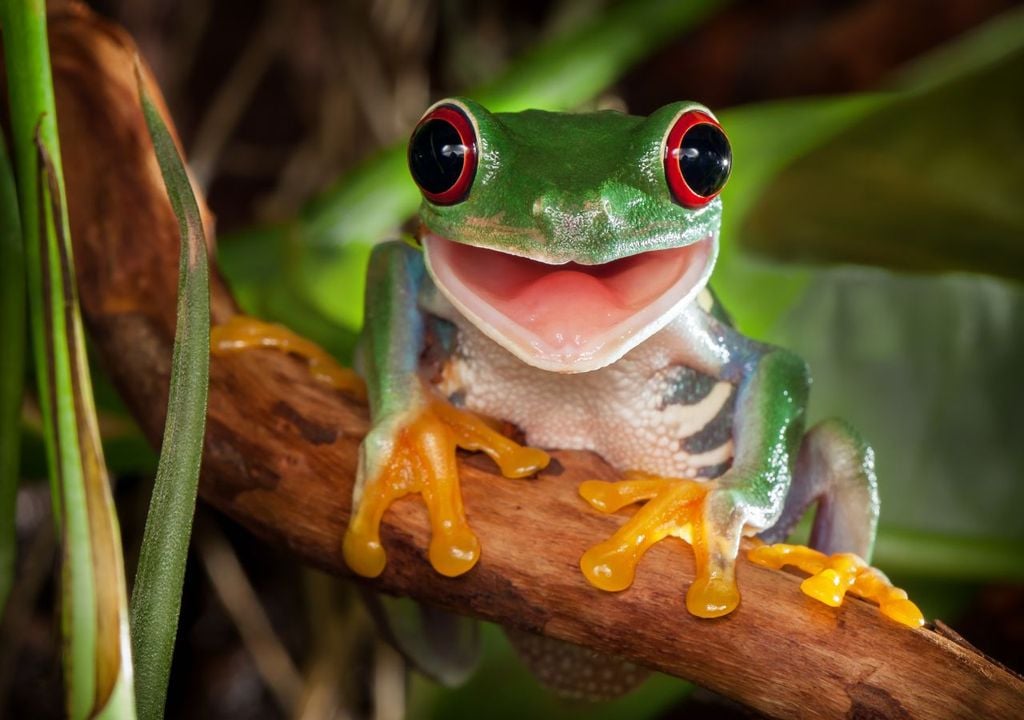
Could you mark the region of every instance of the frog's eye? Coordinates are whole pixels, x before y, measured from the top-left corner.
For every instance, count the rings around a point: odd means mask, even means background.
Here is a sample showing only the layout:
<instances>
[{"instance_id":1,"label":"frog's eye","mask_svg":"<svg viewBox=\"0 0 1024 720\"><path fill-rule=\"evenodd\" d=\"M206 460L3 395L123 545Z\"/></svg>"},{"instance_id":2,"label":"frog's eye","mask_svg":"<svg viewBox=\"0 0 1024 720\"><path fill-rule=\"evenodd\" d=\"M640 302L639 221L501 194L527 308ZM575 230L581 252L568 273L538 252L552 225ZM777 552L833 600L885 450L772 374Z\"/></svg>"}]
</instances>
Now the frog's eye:
<instances>
[{"instance_id":1,"label":"frog's eye","mask_svg":"<svg viewBox=\"0 0 1024 720\"><path fill-rule=\"evenodd\" d=\"M468 195L475 176L477 164L477 142L473 124L461 108L452 104L445 104L436 107L423 117L413 131L408 148L408 161L411 174L423 194L430 202L440 205L450 205L463 201Z\"/></svg>"},{"instance_id":2,"label":"frog's eye","mask_svg":"<svg viewBox=\"0 0 1024 720\"><path fill-rule=\"evenodd\" d=\"M726 183L731 169L731 151L728 139L718 122L707 114L698 110L691 110L680 115L668 133L665 144L664 162L667 181L674 199L686 208L698 208L707 204L719 194Z\"/></svg>"}]
</instances>

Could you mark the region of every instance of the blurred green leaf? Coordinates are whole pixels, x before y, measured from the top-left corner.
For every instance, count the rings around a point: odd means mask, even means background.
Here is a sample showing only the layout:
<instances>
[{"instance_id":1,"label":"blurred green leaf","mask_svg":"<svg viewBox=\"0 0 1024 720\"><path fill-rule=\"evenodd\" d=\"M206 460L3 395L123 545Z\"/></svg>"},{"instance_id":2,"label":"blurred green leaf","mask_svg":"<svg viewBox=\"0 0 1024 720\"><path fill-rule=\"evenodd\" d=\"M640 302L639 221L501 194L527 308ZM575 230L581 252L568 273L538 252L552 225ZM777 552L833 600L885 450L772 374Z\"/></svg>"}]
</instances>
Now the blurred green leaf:
<instances>
[{"instance_id":1,"label":"blurred green leaf","mask_svg":"<svg viewBox=\"0 0 1024 720\"><path fill-rule=\"evenodd\" d=\"M917 92L928 92L935 88L984 71L1007 60L1010 56L1017 55L1024 43L1024 9L1016 8L994 16L979 26L915 59L894 75L894 87ZM1012 85L1005 89L1009 91L1015 89Z\"/></svg>"},{"instance_id":2,"label":"blurred green leaf","mask_svg":"<svg viewBox=\"0 0 1024 720\"><path fill-rule=\"evenodd\" d=\"M183 162L159 112L148 95L137 65L139 97L166 189L179 224L180 250L177 320L171 370L169 400L158 468L145 529L131 603L132 642L136 661L136 685L140 718L162 718L179 616L183 580L193 520L204 437L208 389L210 332L208 260L201 216Z\"/></svg>"},{"instance_id":3,"label":"blurred green leaf","mask_svg":"<svg viewBox=\"0 0 1024 720\"><path fill-rule=\"evenodd\" d=\"M5 0L0 7L11 108L12 144L15 153L36 366L55 517L62 542L61 606L68 716L73 718L98 717L134 718L125 587L119 529L100 443L74 278L50 68L44 2Z\"/></svg>"},{"instance_id":4,"label":"blurred green leaf","mask_svg":"<svg viewBox=\"0 0 1024 720\"><path fill-rule=\"evenodd\" d=\"M1019 481L1024 455L1019 429L1024 426L1020 368L1024 366L1024 289L992 278L963 275L909 277L867 268L844 268L820 272L787 319L777 340L800 353L810 364L815 378L810 409L812 420L838 414L856 424L875 447L881 489L882 513L875 559L881 567L899 572L952 578L1022 580L1024 576L1024 521L1019 509L1024 505L1024 485Z\"/></svg>"},{"instance_id":5,"label":"blurred green leaf","mask_svg":"<svg viewBox=\"0 0 1024 720\"><path fill-rule=\"evenodd\" d=\"M20 417L23 394L24 364L26 350L24 257L13 172L8 158L5 139L0 132L0 337L5 339L0 370L0 617L2 617L14 576L16 555L15 513L20 457Z\"/></svg>"},{"instance_id":6,"label":"blurred green leaf","mask_svg":"<svg viewBox=\"0 0 1024 720\"><path fill-rule=\"evenodd\" d=\"M722 256L712 282L744 331L792 348L809 360L815 376L811 413L815 418L838 414L855 422L876 446L882 492L882 518L875 558L883 568L903 576L1020 581L1024 572L1024 524L1017 510L1024 500L1018 474L1024 466L1024 448L1017 438L1024 419L1018 368L1024 363L1024 299L1019 287L971 276L905 278L886 272L848 269L814 270L806 266L770 262L742 251L768 222L773 257L789 242L802 243L800 259L869 260L851 251L880 253L889 264L898 256L920 269L947 267L979 268L1019 277L1024 266L1019 188L1023 186L1024 94L1018 79L1024 69L1024 13L1017 11L952 43L901 74L900 89L885 94L795 101L740 108L721 114L734 146L737 167L725 194ZM948 202L957 187L964 202ZM826 254L841 246L846 255Z\"/></svg>"},{"instance_id":7,"label":"blurred green leaf","mask_svg":"<svg viewBox=\"0 0 1024 720\"><path fill-rule=\"evenodd\" d=\"M719 258L712 281L712 285L743 331L754 337L767 338L783 314L797 300L811 278L811 271L799 266L768 263L742 252L737 240L742 226L757 198L764 194L784 167L887 101L884 95L862 95L834 98L790 100L736 108L718 114L729 135L735 161L732 175L723 195L724 208Z\"/></svg>"},{"instance_id":8,"label":"blurred green leaf","mask_svg":"<svg viewBox=\"0 0 1024 720\"><path fill-rule=\"evenodd\" d=\"M759 196L740 233L744 247L773 258L791 261L848 262L917 271L961 270L983 272L1020 280L1024 276L1024 204L1020 201L1024 175L1024 10L1006 14L902 75L903 88L855 124L776 175Z\"/></svg>"},{"instance_id":9,"label":"blurred green leaf","mask_svg":"<svg viewBox=\"0 0 1024 720\"><path fill-rule=\"evenodd\" d=\"M304 306L313 317L326 319L353 332L362 322L364 274L370 246L398 233L401 223L414 214L421 197L407 173L404 142L383 150L310 204L295 223L250 231L220 239L219 258L225 274L247 310L270 319L291 323L301 319ZM548 40L515 62L501 77L472 95L494 111L536 107L555 110L574 108L601 92L632 64L721 5L721 0L639 0L616 3L592 19ZM308 329L310 338L329 344L336 332L329 324L314 321Z\"/></svg>"}]
</instances>

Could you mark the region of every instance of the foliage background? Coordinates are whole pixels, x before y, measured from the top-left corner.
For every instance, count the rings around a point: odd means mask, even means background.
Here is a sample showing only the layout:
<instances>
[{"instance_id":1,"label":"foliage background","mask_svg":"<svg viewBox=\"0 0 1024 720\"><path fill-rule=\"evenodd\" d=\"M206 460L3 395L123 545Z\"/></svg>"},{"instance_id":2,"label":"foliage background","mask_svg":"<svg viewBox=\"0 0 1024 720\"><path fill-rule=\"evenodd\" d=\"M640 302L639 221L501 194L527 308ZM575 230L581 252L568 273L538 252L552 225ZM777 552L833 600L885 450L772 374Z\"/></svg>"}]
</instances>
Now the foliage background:
<instances>
[{"instance_id":1,"label":"foliage background","mask_svg":"<svg viewBox=\"0 0 1024 720\"><path fill-rule=\"evenodd\" d=\"M1024 643L1023 441L1024 315L1021 188L1024 129L1020 23L1007 14L1017 3L988 0L925 2L774 0L769 2L697 3L688 28L683 23L594 102L643 114L678 98L694 98L720 110L735 145L736 174L726 194L727 217L717 287L743 330L801 351L815 372L811 416L844 415L877 446L884 505L877 560L933 615L948 620L970 640L1020 670ZM402 140L423 109L435 98L485 86L531 48L585 25L610 4L596 0L565 0L559 3L380 0L369 2L155 0L147 3L109 0L92 5L129 28L161 82L197 176L218 216L222 267L249 309L312 335L344 358L350 348L358 312L359 245L338 242L337 216L356 237L363 221L399 231L380 195L354 204L343 181L381 148ZM344 591L249 539L229 522L201 508L186 587L168 710L170 716L273 718L294 715L296 699L318 684L341 687L350 703L368 697L369 679L402 676L365 632L366 623ZM15 716L61 716L51 565L54 550L37 416L30 396L23 413L22 487L18 495L19 583L32 591L17 633L0 645L0 706ZM413 678L410 710L414 717L594 715L631 717L728 712L674 679L656 678L640 693L605 707L580 708L555 701L528 679L497 630L488 628L483 669L467 686L453 693ZM129 574L133 569L156 461L111 391L97 376L102 435L116 486ZM950 58L948 49L995 17L1003 28ZM317 640L334 628L353 645L341 655ZM408 179L396 172L390 196L410 193ZM907 65L942 46L948 51L925 65ZM622 13L638 3L612 3Z\"/></svg>"}]
</instances>

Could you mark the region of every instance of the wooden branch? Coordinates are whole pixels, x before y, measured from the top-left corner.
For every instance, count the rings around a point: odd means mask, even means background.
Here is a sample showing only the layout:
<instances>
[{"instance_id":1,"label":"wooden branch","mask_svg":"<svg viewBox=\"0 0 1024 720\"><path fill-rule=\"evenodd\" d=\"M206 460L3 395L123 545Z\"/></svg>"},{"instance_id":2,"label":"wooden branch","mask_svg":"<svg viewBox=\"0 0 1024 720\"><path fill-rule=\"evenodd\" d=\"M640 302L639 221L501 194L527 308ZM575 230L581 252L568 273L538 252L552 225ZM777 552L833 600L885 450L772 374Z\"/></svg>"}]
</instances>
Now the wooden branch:
<instances>
[{"instance_id":1,"label":"wooden branch","mask_svg":"<svg viewBox=\"0 0 1024 720\"><path fill-rule=\"evenodd\" d=\"M531 481L498 478L489 460L475 455L461 461L465 504L484 551L479 566L463 577L449 580L434 573L424 557L429 535L426 514L418 498L401 501L387 514L383 534L390 564L371 587L619 655L692 681L777 717L1024 717L1024 682L959 640L932 629L912 631L883 618L874 606L852 599L836 611L802 596L795 576L738 562L742 604L731 616L711 621L694 618L685 611L684 592L694 573L692 554L683 543L661 543L643 559L633 588L616 595L598 591L585 582L577 564L586 547L607 537L623 520L592 513L576 493L584 478L613 478L616 474L594 454L556 451L554 466ZM163 422L175 309L177 233L137 104L132 75L133 43L123 32L79 9L53 18L52 43L72 227L82 304L95 345L146 434L158 443ZM340 539L348 519L358 445L367 427L367 410L313 380L300 360L270 350L213 359L201 496L271 544L289 548L300 561L346 576ZM212 292L214 321L222 322L237 310L227 289L214 274Z\"/></svg>"}]
</instances>

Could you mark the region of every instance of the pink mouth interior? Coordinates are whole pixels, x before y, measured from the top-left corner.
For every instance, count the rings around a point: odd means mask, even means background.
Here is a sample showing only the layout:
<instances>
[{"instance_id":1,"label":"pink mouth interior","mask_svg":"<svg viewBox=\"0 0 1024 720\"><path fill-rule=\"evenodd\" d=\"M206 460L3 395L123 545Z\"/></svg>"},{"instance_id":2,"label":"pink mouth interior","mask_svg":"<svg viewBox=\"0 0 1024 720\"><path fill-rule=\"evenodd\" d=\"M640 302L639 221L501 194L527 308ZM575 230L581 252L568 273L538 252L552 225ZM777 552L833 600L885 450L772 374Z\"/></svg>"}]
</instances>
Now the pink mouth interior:
<instances>
[{"instance_id":1,"label":"pink mouth interior","mask_svg":"<svg viewBox=\"0 0 1024 720\"><path fill-rule=\"evenodd\" d=\"M710 238L684 247L643 253L598 265L566 264L552 265L505 253L461 244L431 234L425 239L433 272L441 285L462 303L482 316L492 315L491 309L503 317L485 317L491 323L508 325L505 330L540 352L552 352L561 356L581 356L597 350L611 340L627 338L637 330L637 323L652 321L650 315L662 314L701 280L711 248Z\"/></svg>"}]
</instances>

